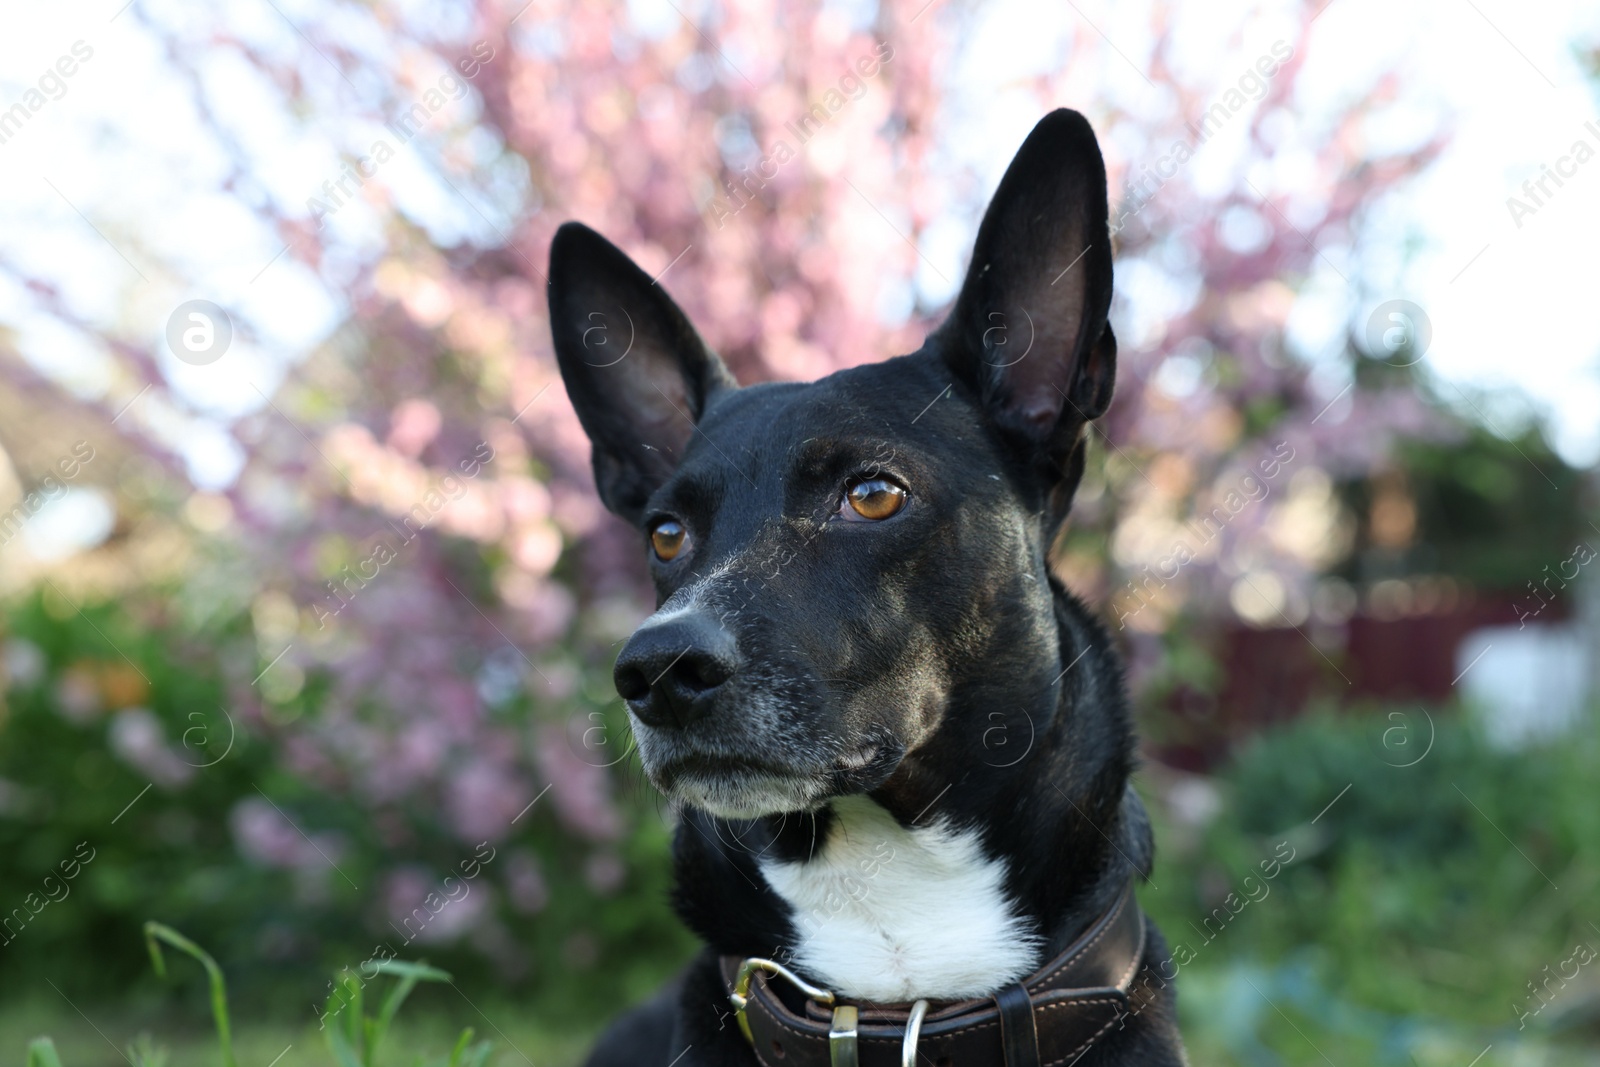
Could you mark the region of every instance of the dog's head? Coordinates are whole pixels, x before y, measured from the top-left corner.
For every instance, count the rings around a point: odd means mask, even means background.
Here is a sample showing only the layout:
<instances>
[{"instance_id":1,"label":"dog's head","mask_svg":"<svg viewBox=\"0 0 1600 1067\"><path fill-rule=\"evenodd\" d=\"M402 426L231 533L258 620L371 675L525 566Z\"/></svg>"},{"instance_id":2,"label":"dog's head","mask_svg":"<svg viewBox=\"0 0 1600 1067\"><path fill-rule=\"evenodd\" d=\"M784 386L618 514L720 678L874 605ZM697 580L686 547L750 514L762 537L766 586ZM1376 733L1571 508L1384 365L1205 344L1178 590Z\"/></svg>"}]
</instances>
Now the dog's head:
<instances>
[{"instance_id":1,"label":"dog's head","mask_svg":"<svg viewBox=\"0 0 1600 1067\"><path fill-rule=\"evenodd\" d=\"M816 382L739 386L664 290L615 246L579 223L561 226L551 248L549 301L555 347L569 394L593 446L595 480L606 507L640 528L660 607L627 642L615 666L615 686L630 708L643 764L655 785L673 798L729 818L805 810L833 796L877 790L942 731L981 732L985 693L1046 692L1058 670L1057 634L1044 558L1082 473L1084 429L1111 401L1116 346L1107 318L1112 288L1105 171L1095 137L1082 115L1060 109L1041 120L1012 161L981 223L970 268L950 317L915 354L838 372Z\"/></svg>"}]
</instances>

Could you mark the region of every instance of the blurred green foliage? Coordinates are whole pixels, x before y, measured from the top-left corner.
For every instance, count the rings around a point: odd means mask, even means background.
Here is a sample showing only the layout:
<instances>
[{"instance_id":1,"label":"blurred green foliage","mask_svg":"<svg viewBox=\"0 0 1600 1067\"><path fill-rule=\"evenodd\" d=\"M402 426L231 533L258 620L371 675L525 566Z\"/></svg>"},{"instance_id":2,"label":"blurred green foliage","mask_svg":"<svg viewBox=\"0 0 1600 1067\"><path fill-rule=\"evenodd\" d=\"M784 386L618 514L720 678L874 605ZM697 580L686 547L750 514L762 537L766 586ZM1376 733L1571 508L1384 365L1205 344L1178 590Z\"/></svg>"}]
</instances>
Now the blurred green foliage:
<instances>
[{"instance_id":1,"label":"blurred green foliage","mask_svg":"<svg viewBox=\"0 0 1600 1067\"><path fill-rule=\"evenodd\" d=\"M1342 502L1351 513L1364 519L1352 554L1333 570L1350 580L1367 581L1413 573L1445 573L1486 589L1522 594L1525 585L1568 558L1579 539L1594 542L1596 531L1587 518L1589 481L1585 472L1568 465L1551 449L1540 426L1532 425L1515 438L1504 438L1473 421L1458 425L1459 439L1444 441L1408 440L1397 443L1391 463L1403 475L1415 508L1415 535L1404 549L1384 549L1372 544L1369 522L1376 495L1373 478L1345 482L1341 487Z\"/></svg>"},{"instance_id":2,"label":"blurred green foliage","mask_svg":"<svg viewBox=\"0 0 1600 1067\"><path fill-rule=\"evenodd\" d=\"M449 943L405 944L392 925L379 872L402 862L430 872L433 882L456 870L462 847L425 810L408 817L402 844L383 836L354 798L321 788L278 765L263 727L223 713L224 687L203 668L204 648L197 637L115 605L85 606L83 614L37 596L13 607L0 626L0 645L20 638L44 654L33 678L13 677L0 694L0 917L12 919L0 938L0 1004L50 992L46 977L72 998L119 999L150 1007L172 995L151 976L139 930L148 918L179 927L212 952L257 1014L307 1018L327 994L326 974L366 961L385 940L411 959L422 951L457 975L463 986L533 1002L543 1018L582 1028L611 1012L619 1001L642 996L692 951L692 941L667 909L669 829L651 793L635 789L620 800L629 826L614 851L626 875L620 885L599 894L584 874L591 849L535 806L498 850L527 846L536 855L548 898L534 915L500 908L498 934L535 961L522 973L507 973L485 962L486 954ZM229 818L237 804L263 795L312 836L336 832L342 845L336 870L289 870L260 865L240 853ZM156 784L118 755L110 737L128 707L147 707L161 724L167 745L193 769L185 783ZM507 863L484 862L479 882L504 902ZM180 975L176 983L187 1006L203 1007L207 992L199 975ZM73 711L91 690L96 708Z\"/></svg>"},{"instance_id":3,"label":"blurred green foliage","mask_svg":"<svg viewBox=\"0 0 1600 1067\"><path fill-rule=\"evenodd\" d=\"M1303 1063L1427 1064L1469 1061L1491 1042L1502 1048L1527 1046L1522 1062L1591 1063L1600 1051L1600 975L1588 968L1569 984L1536 1000L1527 983L1547 977L1580 943L1599 947L1600 806L1594 803L1594 768L1600 764L1600 729L1591 715L1579 735L1519 752L1496 751L1460 712L1414 707L1312 715L1248 743L1218 778L1223 805L1203 828L1159 817L1157 868L1140 898L1174 945L1184 941L1197 957L1179 971L1178 990L1196 1062ZM1285 841L1296 857L1264 884L1258 867ZM1219 906L1228 919L1205 924Z\"/></svg>"}]
</instances>

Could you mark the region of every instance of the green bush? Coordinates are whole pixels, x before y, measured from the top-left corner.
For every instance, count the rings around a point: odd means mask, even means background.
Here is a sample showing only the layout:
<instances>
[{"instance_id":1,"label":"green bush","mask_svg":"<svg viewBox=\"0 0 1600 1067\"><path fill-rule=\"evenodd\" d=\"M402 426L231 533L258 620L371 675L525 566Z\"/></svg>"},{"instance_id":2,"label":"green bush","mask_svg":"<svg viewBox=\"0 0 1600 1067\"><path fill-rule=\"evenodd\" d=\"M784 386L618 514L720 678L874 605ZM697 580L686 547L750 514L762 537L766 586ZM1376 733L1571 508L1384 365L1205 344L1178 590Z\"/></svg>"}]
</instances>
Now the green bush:
<instances>
[{"instance_id":1,"label":"green bush","mask_svg":"<svg viewBox=\"0 0 1600 1067\"><path fill-rule=\"evenodd\" d=\"M1301 1062L1320 1062L1307 1037L1339 1062L1424 1063L1444 1032L1450 1049L1472 1046L1468 1060L1493 1039L1503 1046L1555 1034L1582 1041L1600 1012L1592 975L1563 991L1519 1029L1518 1009L1539 1008L1527 985L1570 956L1577 943L1600 946L1594 890L1600 886L1600 806L1595 803L1594 768L1600 764L1600 731L1591 717L1576 736L1518 753L1496 751L1460 714L1415 708L1315 715L1265 735L1244 747L1218 777L1224 806L1199 834L1158 814L1158 865L1142 898L1171 941L1190 944L1197 958L1181 971L1177 987L1196 1041L1238 1053L1267 1034L1270 1047ZM1280 842L1295 852L1273 880L1263 883L1259 863L1273 857ZM1221 906L1227 921L1205 922ZM1260 899L1237 908L1248 891ZM1235 892L1237 913L1224 902Z\"/></svg>"},{"instance_id":2,"label":"green bush","mask_svg":"<svg viewBox=\"0 0 1600 1067\"><path fill-rule=\"evenodd\" d=\"M152 1005L172 995L152 982L137 932L147 916L184 929L222 960L257 1015L303 1020L327 992L321 975L367 960L380 940L399 945L382 900L383 874L402 862L444 876L463 859L462 846L422 800L401 811L403 845L381 835L361 805L286 771L269 728L216 712L228 701L218 677L204 669L206 647L200 636L119 605L86 606L83 615L37 597L12 608L0 628L0 646L38 649L43 663L12 663L21 670L0 691L0 921L0 1002L37 994L46 976L71 997ZM628 874L614 895L597 899L582 870L593 849L535 810L499 848L527 847L537 856L549 896L544 908L530 916L503 907L495 916L506 939L535 961L526 973L505 973L467 944L428 944L427 952L459 977L463 988L517 997L542 1017L579 1030L612 1013L620 999L641 997L687 956L693 943L667 907L669 830L646 789L622 797L628 832L614 847ZM266 795L310 835L336 830L346 849L333 870L306 873L261 866L241 855L228 818L237 804ZM128 706L147 707L188 770L186 782L155 783L115 753L111 733ZM504 862L483 864L481 880L504 899ZM205 990L190 976L178 984L191 1009L205 1002Z\"/></svg>"}]
</instances>

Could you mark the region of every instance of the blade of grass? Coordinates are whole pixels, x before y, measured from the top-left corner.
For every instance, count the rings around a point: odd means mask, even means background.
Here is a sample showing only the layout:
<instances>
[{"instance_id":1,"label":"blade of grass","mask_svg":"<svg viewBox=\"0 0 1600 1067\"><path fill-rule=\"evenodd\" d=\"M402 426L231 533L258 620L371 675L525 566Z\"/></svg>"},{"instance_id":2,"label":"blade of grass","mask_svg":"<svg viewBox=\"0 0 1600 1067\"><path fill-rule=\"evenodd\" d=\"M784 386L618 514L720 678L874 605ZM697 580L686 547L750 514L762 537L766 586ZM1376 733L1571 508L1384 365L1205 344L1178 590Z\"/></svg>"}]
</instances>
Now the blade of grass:
<instances>
[{"instance_id":1,"label":"blade of grass","mask_svg":"<svg viewBox=\"0 0 1600 1067\"><path fill-rule=\"evenodd\" d=\"M324 1009L324 1019L331 1013L336 1016L326 1030L328 1045L339 1067L361 1067L362 1057L361 1042L363 1005L360 979L346 970L335 977L333 990Z\"/></svg>"},{"instance_id":2,"label":"blade of grass","mask_svg":"<svg viewBox=\"0 0 1600 1067\"><path fill-rule=\"evenodd\" d=\"M347 970L342 979L346 994L346 1014L343 1020L346 1040L354 1051L359 1061L365 1059L362 1040L364 1032L364 984L358 976L352 975Z\"/></svg>"},{"instance_id":3,"label":"blade of grass","mask_svg":"<svg viewBox=\"0 0 1600 1067\"><path fill-rule=\"evenodd\" d=\"M474 1029L468 1026L461 1033L448 1059L447 1067L461 1067L462 1057L474 1034Z\"/></svg>"},{"instance_id":4,"label":"blade of grass","mask_svg":"<svg viewBox=\"0 0 1600 1067\"><path fill-rule=\"evenodd\" d=\"M367 961L375 964L375 973L399 978L399 982L384 999L378 1015L368 1032L369 1042L364 1067L373 1067L377 1046L387 1033L397 1012L419 981L451 982L449 973L429 966L424 962L413 962L394 960L377 961Z\"/></svg>"},{"instance_id":5,"label":"blade of grass","mask_svg":"<svg viewBox=\"0 0 1600 1067\"><path fill-rule=\"evenodd\" d=\"M125 1054L134 1067L167 1067L167 1055L166 1050L155 1045L150 1033L142 1033L126 1046Z\"/></svg>"},{"instance_id":6,"label":"blade of grass","mask_svg":"<svg viewBox=\"0 0 1600 1067\"><path fill-rule=\"evenodd\" d=\"M150 921L145 924L144 929L148 949L157 975L165 977L165 967L159 943L163 941L196 959L206 970L209 980L211 1006L221 1048L223 1067L237 1067L233 1052L224 978L221 970L213 958L196 944L173 929L157 922Z\"/></svg>"},{"instance_id":7,"label":"blade of grass","mask_svg":"<svg viewBox=\"0 0 1600 1067\"><path fill-rule=\"evenodd\" d=\"M375 1039L380 1039L386 1033L399 1009L419 981L450 982L452 977L446 972L421 963L393 960L376 961L376 973L399 978L399 982L384 999L376 1023Z\"/></svg>"},{"instance_id":8,"label":"blade of grass","mask_svg":"<svg viewBox=\"0 0 1600 1067\"><path fill-rule=\"evenodd\" d=\"M411 988L415 985L415 979L404 979L384 1000L377 1018L367 1021L365 1029L366 1046L363 1067L375 1067L377 1049L387 1031L394 1012L409 993Z\"/></svg>"},{"instance_id":9,"label":"blade of grass","mask_svg":"<svg viewBox=\"0 0 1600 1067\"><path fill-rule=\"evenodd\" d=\"M26 1060L27 1067L61 1067L61 1060L52 1040L47 1037L39 1037L30 1042L27 1049Z\"/></svg>"},{"instance_id":10,"label":"blade of grass","mask_svg":"<svg viewBox=\"0 0 1600 1067\"><path fill-rule=\"evenodd\" d=\"M338 1067L361 1067L360 1062L355 1052L350 1046L346 1038L334 1029L328 1029L327 1043Z\"/></svg>"}]
</instances>

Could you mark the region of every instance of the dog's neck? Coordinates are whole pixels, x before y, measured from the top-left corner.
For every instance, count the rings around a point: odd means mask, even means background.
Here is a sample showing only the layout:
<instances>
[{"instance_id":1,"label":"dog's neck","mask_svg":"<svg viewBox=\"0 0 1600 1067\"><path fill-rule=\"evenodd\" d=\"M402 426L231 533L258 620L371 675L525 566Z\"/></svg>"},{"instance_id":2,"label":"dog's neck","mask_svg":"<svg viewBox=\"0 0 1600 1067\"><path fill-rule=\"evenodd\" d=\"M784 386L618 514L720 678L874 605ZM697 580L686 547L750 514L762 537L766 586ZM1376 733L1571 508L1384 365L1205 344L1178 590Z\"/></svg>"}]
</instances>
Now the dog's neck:
<instances>
[{"instance_id":1,"label":"dog's neck","mask_svg":"<svg viewBox=\"0 0 1600 1067\"><path fill-rule=\"evenodd\" d=\"M1105 632L1080 603L1052 581L1060 640L1058 675L1035 702L1020 701L1005 664L955 691L945 729L911 755L885 786L867 796L840 798L813 812L736 823L685 810L678 844L676 905L687 922L719 952L776 956L839 993L876 1001L984 995L1025 975L1069 943L1113 902L1128 878L1148 871L1152 844L1142 805L1128 786L1134 748L1119 666ZM998 705L1003 692L1014 706Z\"/></svg>"}]
</instances>

